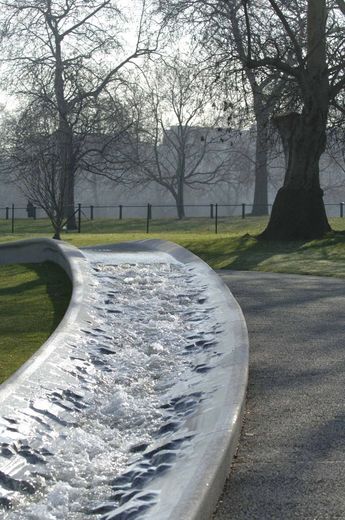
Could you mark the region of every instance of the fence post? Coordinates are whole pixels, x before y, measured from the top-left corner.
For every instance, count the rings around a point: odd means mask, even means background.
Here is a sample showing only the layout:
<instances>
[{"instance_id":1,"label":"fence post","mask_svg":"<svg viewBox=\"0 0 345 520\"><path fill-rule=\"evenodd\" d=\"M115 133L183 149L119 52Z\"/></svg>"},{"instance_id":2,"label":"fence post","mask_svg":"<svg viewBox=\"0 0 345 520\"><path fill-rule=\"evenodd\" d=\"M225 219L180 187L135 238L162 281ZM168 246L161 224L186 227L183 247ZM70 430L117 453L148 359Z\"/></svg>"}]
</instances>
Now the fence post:
<instances>
[{"instance_id":1,"label":"fence post","mask_svg":"<svg viewBox=\"0 0 345 520\"><path fill-rule=\"evenodd\" d=\"M213 219L214 217L214 204L211 203L210 206L210 218Z\"/></svg>"},{"instance_id":2,"label":"fence post","mask_svg":"<svg viewBox=\"0 0 345 520\"><path fill-rule=\"evenodd\" d=\"M148 235L149 231L149 225L151 214L151 206L148 202L147 206L147 210L146 227L146 232Z\"/></svg>"},{"instance_id":3,"label":"fence post","mask_svg":"<svg viewBox=\"0 0 345 520\"><path fill-rule=\"evenodd\" d=\"M36 209L37 209L34 205L32 209L33 213L32 216L33 214L33 220L36 220Z\"/></svg>"},{"instance_id":4,"label":"fence post","mask_svg":"<svg viewBox=\"0 0 345 520\"><path fill-rule=\"evenodd\" d=\"M11 219L11 228L13 234L14 232L14 212L15 206L14 208L14 203L12 203Z\"/></svg>"},{"instance_id":5,"label":"fence post","mask_svg":"<svg viewBox=\"0 0 345 520\"><path fill-rule=\"evenodd\" d=\"M78 233L82 232L81 231L81 203L78 203Z\"/></svg>"},{"instance_id":6,"label":"fence post","mask_svg":"<svg viewBox=\"0 0 345 520\"><path fill-rule=\"evenodd\" d=\"M340 217L343 218L344 216L344 202L340 202Z\"/></svg>"},{"instance_id":7,"label":"fence post","mask_svg":"<svg viewBox=\"0 0 345 520\"><path fill-rule=\"evenodd\" d=\"M119 220L122 220L123 214L122 210L123 206L121 205L119 205Z\"/></svg>"},{"instance_id":8,"label":"fence post","mask_svg":"<svg viewBox=\"0 0 345 520\"><path fill-rule=\"evenodd\" d=\"M242 203L242 219L245 219L246 213L246 204L244 203Z\"/></svg>"},{"instance_id":9,"label":"fence post","mask_svg":"<svg viewBox=\"0 0 345 520\"><path fill-rule=\"evenodd\" d=\"M9 220L9 207L6 207L6 218L5 216L6 220Z\"/></svg>"},{"instance_id":10,"label":"fence post","mask_svg":"<svg viewBox=\"0 0 345 520\"><path fill-rule=\"evenodd\" d=\"M219 233L218 232L218 205L216 202L215 207L215 234Z\"/></svg>"},{"instance_id":11,"label":"fence post","mask_svg":"<svg viewBox=\"0 0 345 520\"><path fill-rule=\"evenodd\" d=\"M94 206L92 205L90 205L90 220L94 220Z\"/></svg>"}]
</instances>

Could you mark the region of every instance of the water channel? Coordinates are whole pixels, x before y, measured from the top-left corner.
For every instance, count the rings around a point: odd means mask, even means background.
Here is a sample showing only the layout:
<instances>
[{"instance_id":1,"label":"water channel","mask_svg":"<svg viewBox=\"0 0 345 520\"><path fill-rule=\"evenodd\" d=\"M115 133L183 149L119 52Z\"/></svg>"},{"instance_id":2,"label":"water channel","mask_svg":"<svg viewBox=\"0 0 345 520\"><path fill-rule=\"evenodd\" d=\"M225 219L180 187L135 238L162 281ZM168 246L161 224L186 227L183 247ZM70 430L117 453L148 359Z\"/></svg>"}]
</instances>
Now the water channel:
<instances>
[{"instance_id":1,"label":"water channel","mask_svg":"<svg viewBox=\"0 0 345 520\"><path fill-rule=\"evenodd\" d=\"M13 409L0 419L0 496L1 518L8 520L82 520L89 518L96 520L136 519L159 500L159 493L150 491L150 482L162 474L173 470L174 460L192 443L193 433L184 428L185 419L197 412L199 404L208 397L200 388L200 381L212 368L214 360L220 355L215 348L218 334L222 330L205 283L195 266L181 264L165 253L128 254L99 252L86 252L89 287L86 316L71 338L63 355L50 362L41 378L37 377L16 400Z\"/></svg>"}]
</instances>

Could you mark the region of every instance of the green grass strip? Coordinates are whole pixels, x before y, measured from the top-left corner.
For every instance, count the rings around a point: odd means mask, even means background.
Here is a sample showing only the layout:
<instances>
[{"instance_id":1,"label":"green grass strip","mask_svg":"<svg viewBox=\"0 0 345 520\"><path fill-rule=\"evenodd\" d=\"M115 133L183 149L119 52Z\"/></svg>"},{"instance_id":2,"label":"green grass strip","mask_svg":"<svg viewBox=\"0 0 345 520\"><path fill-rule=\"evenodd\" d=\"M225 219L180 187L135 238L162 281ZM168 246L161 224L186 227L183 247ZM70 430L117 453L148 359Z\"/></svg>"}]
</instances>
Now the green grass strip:
<instances>
[{"instance_id":1,"label":"green grass strip","mask_svg":"<svg viewBox=\"0 0 345 520\"><path fill-rule=\"evenodd\" d=\"M321 240L282 242L262 241L255 238L266 227L267 217L251 217L244 219L233 217L220 223L218 235L209 231L209 221L187 219L181 222L179 231L174 231L172 222L168 230L162 229L158 232L146 233L133 233L126 228L120 233L95 233L65 234L63 239L77 246L84 246L150 238L166 239L179 244L188 249L200 257L215 269L252 270L269 272L325 276L345 278L345 218L331 218L330 223L334 231ZM157 227L163 227L164 221L156 222Z\"/></svg>"},{"instance_id":2,"label":"green grass strip","mask_svg":"<svg viewBox=\"0 0 345 520\"><path fill-rule=\"evenodd\" d=\"M48 262L39 264L0 265L0 383L4 381L14 372L42 345L55 329L63 317L70 300L72 287L69 279L63 270L55 264Z\"/></svg>"}]
</instances>

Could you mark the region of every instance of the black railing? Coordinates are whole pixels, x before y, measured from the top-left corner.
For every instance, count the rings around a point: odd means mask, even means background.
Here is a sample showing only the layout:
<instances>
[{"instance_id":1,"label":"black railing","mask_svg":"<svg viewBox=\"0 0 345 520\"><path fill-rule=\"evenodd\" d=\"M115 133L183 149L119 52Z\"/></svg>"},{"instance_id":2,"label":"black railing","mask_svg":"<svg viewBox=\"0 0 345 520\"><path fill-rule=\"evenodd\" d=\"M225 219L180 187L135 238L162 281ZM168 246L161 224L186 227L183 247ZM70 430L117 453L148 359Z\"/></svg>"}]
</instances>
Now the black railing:
<instances>
[{"instance_id":1,"label":"black railing","mask_svg":"<svg viewBox=\"0 0 345 520\"><path fill-rule=\"evenodd\" d=\"M81 233L85 222L94 222L96 227L97 220L103 219L107 221L127 221L137 219L143 223L137 226L149 233L152 228L151 221L161 219L165 221L177 221L178 213L182 213L175 204L121 204L107 205L85 204L78 203L70 213L73 214L65 222L65 229L70 230L70 221L74 217L76 225L75 231ZM259 206L247 203L233 204L211 203L207 204L186 204L182 207L185 221L191 218L210 219L210 228L217 234L219 230L219 224L233 217L244 219L262 214L268 216L272 206L271 204ZM20 205L16 206L12 202L11 206L0 207L0 220L1 224L0 231L13 233L18 230L16 224L20 222L22 229L27 221L35 221L30 227L35 229L35 233L50 228L49 220L45 211L33 205L29 208ZM344 218L344 202L337 203L325 203L326 211L329 217L337 217ZM3 223L8 220L8 226Z\"/></svg>"}]
</instances>

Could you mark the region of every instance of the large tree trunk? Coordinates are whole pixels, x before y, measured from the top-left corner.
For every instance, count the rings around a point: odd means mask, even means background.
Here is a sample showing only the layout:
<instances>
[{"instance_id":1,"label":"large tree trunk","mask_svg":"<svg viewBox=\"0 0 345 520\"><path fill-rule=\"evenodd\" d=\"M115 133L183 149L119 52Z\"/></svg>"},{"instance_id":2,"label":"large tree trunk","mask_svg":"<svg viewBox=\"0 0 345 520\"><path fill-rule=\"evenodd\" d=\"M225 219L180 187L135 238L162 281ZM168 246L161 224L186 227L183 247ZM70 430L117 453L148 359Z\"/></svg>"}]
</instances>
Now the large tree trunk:
<instances>
[{"instance_id":1,"label":"large tree trunk","mask_svg":"<svg viewBox=\"0 0 345 520\"><path fill-rule=\"evenodd\" d=\"M256 147L255 168L255 183L253 204L252 213L253 216L257 216L268 215L268 174L267 170L268 150L268 143L269 115L265 111L259 110L256 115L257 127Z\"/></svg>"},{"instance_id":2,"label":"large tree trunk","mask_svg":"<svg viewBox=\"0 0 345 520\"><path fill-rule=\"evenodd\" d=\"M319 182L319 159L325 148L326 138L324 121L320 112L315 112L311 115L304 112L300 114L294 113L274 119L282 139L285 152L287 156L287 169L283 186L278 192L273 205L270 221L265 231L261 234L261 238L272 240L299 240L320 238L330 230L323 201L323 194Z\"/></svg>"},{"instance_id":3,"label":"large tree trunk","mask_svg":"<svg viewBox=\"0 0 345 520\"><path fill-rule=\"evenodd\" d=\"M326 129L328 113L329 97L328 72L326 58L326 23L327 13L325 0L308 0L307 27L307 61L306 66L300 73L300 86L303 98L303 109L301 114L293 113L275 118L275 122L280 133L287 158L287 169L283 187L279 190L275 199L269 224L260 237L271 240L295 240L320 238L331 229L328 222L323 201L323 193L320 187L319 176L319 160L326 147Z\"/></svg>"}]
</instances>

